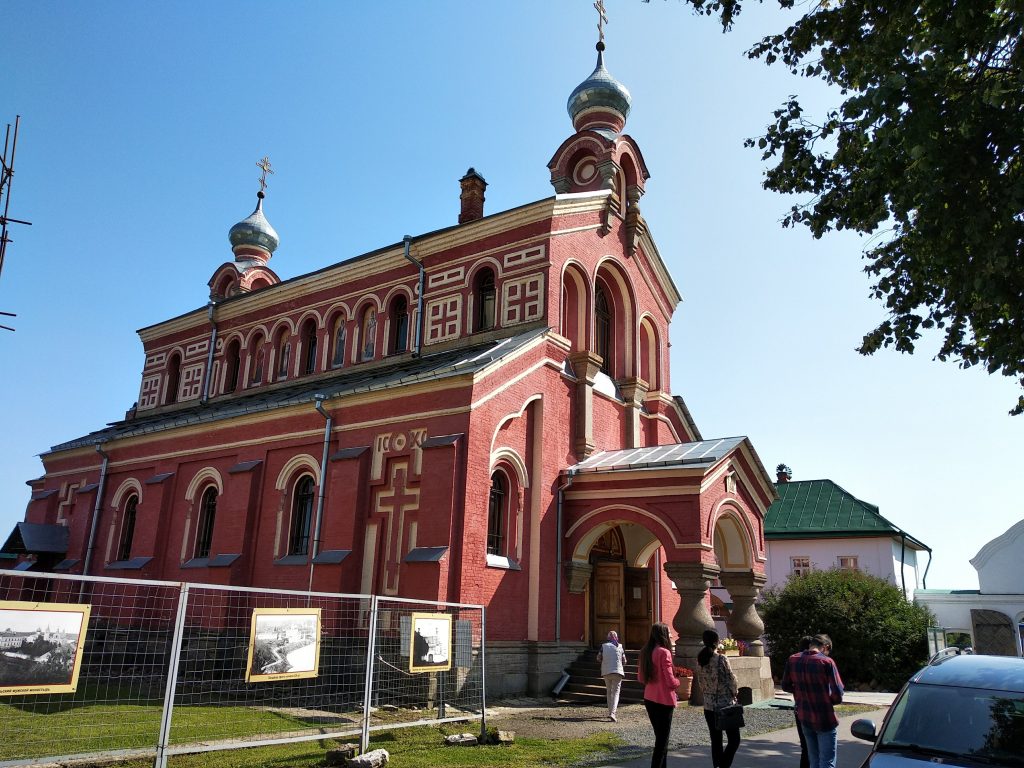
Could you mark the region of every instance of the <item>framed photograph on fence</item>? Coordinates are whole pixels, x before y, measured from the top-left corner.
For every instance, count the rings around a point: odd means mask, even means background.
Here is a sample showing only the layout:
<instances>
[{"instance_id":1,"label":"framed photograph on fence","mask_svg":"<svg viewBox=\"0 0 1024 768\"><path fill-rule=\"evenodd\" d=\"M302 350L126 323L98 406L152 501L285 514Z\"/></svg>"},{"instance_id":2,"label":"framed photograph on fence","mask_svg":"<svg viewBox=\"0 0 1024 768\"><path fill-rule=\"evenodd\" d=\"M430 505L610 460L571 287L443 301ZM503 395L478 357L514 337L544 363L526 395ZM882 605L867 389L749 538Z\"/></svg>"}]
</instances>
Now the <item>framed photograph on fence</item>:
<instances>
[{"instance_id":1,"label":"framed photograph on fence","mask_svg":"<svg viewBox=\"0 0 1024 768\"><path fill-rule=\"evenodd\" d=\"M40 603L9 601L0 601L0 696L75 692L77 686L91 606L84 604Z\"/></svg>"},{"instance_id":2,"label":"framed photograph on fence","mask_svg":"<svg viewBox=\"0 0 1024 768\"><path fill-rule=\"evenodd\" d=\"M317 677L318 673L320 642L320 624L321 612L319 608L255 608L252 615L246 678L247 683Z\"/></svg>"},{"instance_id":3,"label":"framed photograph on fence","mask_svg":"<svg viewBox=\"0 0 1024 768\"><path fill-rule=\"evenodd\" d=\"M412 613L411 618L411 625L409 659L409 671L415 673L449 670L451 666L452 617L448 614L436 613Z\"/></svg>"}]
</instances>

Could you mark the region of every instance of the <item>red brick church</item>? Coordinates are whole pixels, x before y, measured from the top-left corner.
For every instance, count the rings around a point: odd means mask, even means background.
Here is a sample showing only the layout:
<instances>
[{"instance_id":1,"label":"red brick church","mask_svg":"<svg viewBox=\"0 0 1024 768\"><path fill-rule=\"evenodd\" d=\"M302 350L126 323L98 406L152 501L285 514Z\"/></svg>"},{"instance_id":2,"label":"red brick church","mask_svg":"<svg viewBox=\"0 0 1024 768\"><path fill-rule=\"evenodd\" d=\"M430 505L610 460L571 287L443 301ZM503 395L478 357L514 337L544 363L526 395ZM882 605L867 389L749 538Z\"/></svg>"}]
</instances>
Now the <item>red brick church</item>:
<instances>
[{"instance_id":1,"label":"red brick church","mask_svg":"<svg viewBox=\"0 0 1024 768\"><path fill-rule=\"evenodd\" d=\"M670 393L669 323L681 298L639 209L649 173L637 142L624 132L631 96L604 66L602 41L594 70L569 96L573 130L547 162L554 195L507 211L484 213L485 179L472 168L462 177L458 223L332 263L312 273L281 279L270 264L280 238L265 216L263 189L253 213L229 229L233 258L212 270L208 304L139 331L144 351L138 402L121 421L53 447L42 455L45 474L34 480L26 517L8 536L2 551L20 555L20 569L265 587L389 595L487 605L488 683L495 693L546 691L571 659L616 627L629 647L644 643L652 621L665 620L678 632L677 656L694 658L702 630L712 626L708 587L717 580L730 592L730 634L753 643L747 653L755 681L765 668L754 601L765 580L764 514L777 494L748 438L702 438L682 399Z\"/></svg>"}]
</instances>

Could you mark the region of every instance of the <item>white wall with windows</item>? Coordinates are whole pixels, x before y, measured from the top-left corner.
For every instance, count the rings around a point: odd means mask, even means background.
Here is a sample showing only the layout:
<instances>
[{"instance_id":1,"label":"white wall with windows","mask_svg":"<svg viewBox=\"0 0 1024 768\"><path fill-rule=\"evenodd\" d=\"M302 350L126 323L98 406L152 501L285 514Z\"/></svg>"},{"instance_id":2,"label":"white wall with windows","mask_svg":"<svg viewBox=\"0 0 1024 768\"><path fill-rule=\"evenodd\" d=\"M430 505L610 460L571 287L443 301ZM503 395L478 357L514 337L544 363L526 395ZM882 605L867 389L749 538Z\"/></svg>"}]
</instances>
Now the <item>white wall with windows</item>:
<instances>
[{"instance_id":1,"label":"white wall with windows","mask_svg":"<svg viewBox=\"0 0 1024 768\"><path fill-rule=\"evenodd\" d=\"M901 580L900 541L885 537L864 538L772 539L766 541L768 586L782 586L791 575L813 570L826 570L834 568L845 568L859 570L879 577L901 588L905 578L906 592L909 600L916 588L920 587L920 569L916 550L907 547L903 552L902 575Z\"/></svg>"}]
</instances>

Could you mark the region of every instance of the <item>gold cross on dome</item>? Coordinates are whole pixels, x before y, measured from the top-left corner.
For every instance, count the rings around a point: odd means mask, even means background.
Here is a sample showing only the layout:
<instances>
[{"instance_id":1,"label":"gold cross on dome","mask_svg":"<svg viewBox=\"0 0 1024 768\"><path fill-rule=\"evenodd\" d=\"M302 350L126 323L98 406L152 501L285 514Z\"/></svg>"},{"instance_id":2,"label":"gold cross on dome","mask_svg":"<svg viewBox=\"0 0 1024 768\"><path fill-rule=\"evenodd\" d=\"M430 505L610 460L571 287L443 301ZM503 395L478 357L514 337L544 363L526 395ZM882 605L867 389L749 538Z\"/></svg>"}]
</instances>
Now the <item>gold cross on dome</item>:
<instances>
[{"instance_id":1,"label":"gold cross on dome","mask_svg":"<svg viewBox=\"0 0 1024 768\"><path fill-rule=\"evenodd\" d=\"M599 39L602 43L604 40L604 36L603 25L608 23L608 19L605 11L604 0L596 0L593 5L599 14L598 31L599 29Z\"/></svg>"},{"instance_id":2,"label":"gold cross on dome","mask_svg":"<svg viewBox=\"0 0 1024 768\"><path fill-rule=\"evenodd\" d=\"M267 186L266 181L266 177L268 173L272 175L274 174L268 157L264 156L256 165L262 169L262 173L259 181L261 188L261 192L265 190Z\"/></svg>"}]
</instances>

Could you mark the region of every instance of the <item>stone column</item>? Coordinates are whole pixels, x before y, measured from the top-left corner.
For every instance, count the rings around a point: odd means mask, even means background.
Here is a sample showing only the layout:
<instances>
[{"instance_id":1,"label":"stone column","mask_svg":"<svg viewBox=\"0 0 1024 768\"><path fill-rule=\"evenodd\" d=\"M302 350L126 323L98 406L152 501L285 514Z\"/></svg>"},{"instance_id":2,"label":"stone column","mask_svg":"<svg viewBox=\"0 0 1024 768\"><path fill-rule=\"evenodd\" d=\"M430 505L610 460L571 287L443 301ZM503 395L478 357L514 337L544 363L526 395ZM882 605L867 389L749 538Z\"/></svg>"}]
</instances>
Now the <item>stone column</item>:
<instances>
[{"instance_id":1,"label":"stone column","mask_svg":"<svg viewBox=\"0 0 1024 768\"><path fill-rule=\"evenodd\" d=\"M718 576L720 569L717 565L704 563L665 562L664 569L669 578L675 583L677 592L680 596L680 605L677 613L672 622L673 627L679 636L676 642L675 655L692 664L703 645L701 636L705 630L714 629L714 623L707 606L707 598L710 582Z\"/></svg>"},{"instance_id":2,"label":"stone column","mask_svg":"<svg viewBox=\"0 0 1024 768\"><path fill-rule=\"evenodd\" d=\"M727 626L731 636L748 644L747 656L764 656L763 644L760 638L764 631L764 625L755 608L755 601L766 582L766 576L752 571L744 572L723 572L720 577L722 585L728 590L733 604L733 609L727 621Z\"/></svg>"},{"instance_id":3,"label":"stone column","mask_svg":"<svg viewBox=\"0 0 1024 768\"><path fill-rule=\"evenodd\" d=\"M572 560L563 563L563 567L569 593L578 594L583 593L586 589L590 581L591 575L593 571L593 567L590 563Z\"/></svg>"},{"instance_id":4,"label":"stone column","mask_svg":"<svg viewBox=\"0 0 1024 768\"><path fill-rule=\"evenodd\" d=\"M627 378L618 382L619 388L625 402L626 410L626 448L636 448L641 446L641 413L643 401L648 391L648 385L643 380L636 378Z\"/></svg>"},{"instance_id":5,"label":"stone column","mask_svg":"<svg viewBox=\"0 0 1024 768\"><path fill-rule=\"evenodd\" d=\"M581 461L587 458L596 449L593 434L593 384L603 361L600 356L588 351L582 351L570 355L569 359L577 379L575 433L575 447L577 458Z\"/></svg>"}]
</instances>

